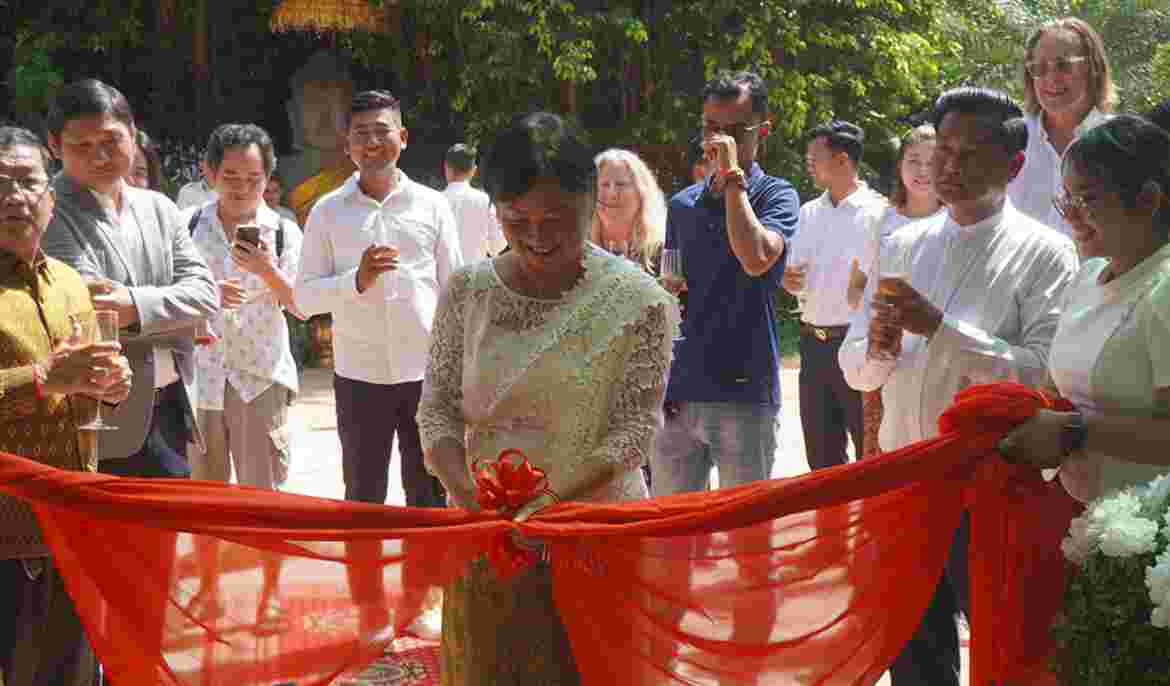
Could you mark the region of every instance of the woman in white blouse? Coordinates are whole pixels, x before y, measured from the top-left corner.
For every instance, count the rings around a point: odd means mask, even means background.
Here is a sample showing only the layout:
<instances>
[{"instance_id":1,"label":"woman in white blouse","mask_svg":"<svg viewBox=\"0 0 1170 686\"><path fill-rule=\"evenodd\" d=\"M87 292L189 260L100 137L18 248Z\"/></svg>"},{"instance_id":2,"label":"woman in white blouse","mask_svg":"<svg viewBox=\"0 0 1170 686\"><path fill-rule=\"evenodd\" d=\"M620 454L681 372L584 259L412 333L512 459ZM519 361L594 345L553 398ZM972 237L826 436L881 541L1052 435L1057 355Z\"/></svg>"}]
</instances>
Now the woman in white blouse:
<instances>
[{"instance_id":1,"label":"woman in white blouse","mask_svg":"<svg viewBox=\"0 0 1170 686\"><path fill-rule=\"evenodd\" d=\"M1053 209L1052 199L1059 191L1061 180L1061 158L1069 144L1078 136L1106 119L1116 103L1117 95L1102 39L1089 24L1073 16L1042 23L1027 39L1023 74L1028 140L1023 168L1008 187L1009 198L1017 209L1067 235L1073 235L1069 222ZM1083 257L1094 256L1083 246L1078 246Z\"/></svg>"},{"instance_id":2,"label":"woman in white blouse","mask_svg":"<svg viewBox=\"0 0 1170 686\"><path fill-rule=\"evenodd\" d=\"M1065 293L1065 304L1049 357L1049 373L1056 390L1077 407L1073 412L1040 411L1035 417L1006 436L999 447L1005 458L1044 467L1060 467L1060 479L1070 494L1084 502L1126 486L1143 483L1170 470L1170 245L1166 244L1170 233L1170 135L1139 117L1123 115L1093 129L1070 145L1064 164L1063 190L1055 205L1072 226L1078 244L1101 256L1087 261Z\"/></svg>"},{"instance_id":3,"label":"woman in white blouse","mask_svg":"<svg viewBox=\"0 0 1170 686\"><path fill-rule=\"evenodd\" d=\"M923 124L911 130L900 139L898 153L895 165L896 175L890 205L872 237L867 264L874 265L873 272L880 272L880 258L882 241L901 227L915 220L937 214L942 206L934 189L931 161L935 146L936 132L931 124ZM880 388L863 393L864 440L863 454L868 456L879 454L878 434L883 413ZM853 309L859 309L869 276L858 269L856 264L849 283L848 302Z\"/></svg>"}]
</instances>

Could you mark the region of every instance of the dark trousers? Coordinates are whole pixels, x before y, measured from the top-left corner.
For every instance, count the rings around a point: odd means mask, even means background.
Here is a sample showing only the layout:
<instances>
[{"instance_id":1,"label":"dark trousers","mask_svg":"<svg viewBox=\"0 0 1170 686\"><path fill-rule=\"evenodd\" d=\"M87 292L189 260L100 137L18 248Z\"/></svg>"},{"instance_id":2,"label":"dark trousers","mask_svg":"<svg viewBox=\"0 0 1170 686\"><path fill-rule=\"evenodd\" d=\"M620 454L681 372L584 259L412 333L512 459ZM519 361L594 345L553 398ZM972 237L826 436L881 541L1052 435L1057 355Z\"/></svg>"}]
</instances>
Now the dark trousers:
<instances>
[{"instance_id":1,"label":"dark trousers","mask_svg":"<svg viewBox=\"0 0 1170 686\"><path fill-rule=\"evenodd\" d=\"M394 384L376 384L348 379L335 375L334 382L338 431L342 449L343 474L346 500L385 504L388 488L388 472L394 441L397 435L401 460L401 477L408 507L445 507L446 501L445 492L440 482L425 470L418 427L415 418L421 394L422 381Z\"/></svg>"},{"instance_id":2,"label":"dark trousers","mask_svg":"<svg viewBox=\"0 0 1170 686\"><path fill-rule=\"evenodd\" d=\"M944 573L916 632L890 667L891 682L893 686L958 686L960 675L960 647L955 619L960 611L970 619L968 553L970 534L969 514L964 513L960 526L956 531Z\"/></svg>"},{"instance_id":3,"label":"dark trousers","mask_svg":"<svg viewBox=\"0 0 1170 686\"><path fill-rule=\"evenodd\" d=\"M844 337L822 341L808 332L802 331L799 342L801 361L799 376L800 415L807 459L810 469L815 470L847 463L846 443L847 431L853 442L856 455L861 456L864 443L864 425L861 393L849 387L838 362L838 352Z\"/></svg>"},{"instance_id":4,"label":"dark trousers","mask_svg":"<svg viewBox=\"0 0 1170 686\"><path fill-rule=\"evenodd\" d=\"M191 436L189 424L193 415L181 382L175 382L158 391L151 421L143 447L136 453L126 458L99 461L99 472L125 477L166 478L190 478L191 470L186 456L187 444Z\"/></svg>"},{"instance_id":5,"label":"dark trousers","mask_svg":"<svg viewBox=\"0 0 1170 686\"><path fill-rule=\"evenodd\" d=\"M50 559L42 558L28 563L17 560L0 560L0 668L6 684L13 686L88 686L93 683L96 663L73 603L66 591L62 578Z\"/></svg>"}]
</instances>

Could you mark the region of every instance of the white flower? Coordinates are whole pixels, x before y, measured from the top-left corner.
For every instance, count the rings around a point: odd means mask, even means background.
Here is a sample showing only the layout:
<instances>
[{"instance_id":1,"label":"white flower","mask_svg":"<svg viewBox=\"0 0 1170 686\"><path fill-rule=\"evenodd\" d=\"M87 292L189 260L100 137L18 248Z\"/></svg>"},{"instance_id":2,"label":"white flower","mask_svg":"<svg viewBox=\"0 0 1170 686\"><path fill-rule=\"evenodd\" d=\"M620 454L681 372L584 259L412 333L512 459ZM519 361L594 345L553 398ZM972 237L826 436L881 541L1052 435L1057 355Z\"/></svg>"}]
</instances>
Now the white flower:
<instances>
[{"instance_id":1,"label":"white flower","mask_svg":"<svg viewBox=\"0 0 1170 686\"><path fill-rule=\"evenodd\" d=\"M1160 475L1149 484L1144 500L1152 507L1161 508L1170 496L1170 479L1165 475Z\"/></svg>"},{"instance_id":2,"label":"white flower","mask_svg":"<svg viewBox=\"0 0 1170 686\"><path fill-rule=\"evenodd\" d=\"M1156 522L1137 516L1120 516L1106 521L1101 536L1099 546L1102 553L1111 557L1127 557L1155 551L1159 527Z\"/></svg>"},{"instance_id":3,"label":"white flower","mask_svg":"<svg viewBox=\"0 0 1170 686\"><path fill-rule=\"evenodd\" d=\"M1092 521L1091 516L1087 513L1073 519L1070 523L1068 535L1062 540L1061 549L1066 559L1077 565L1081 565L1094 553L1098 550L1101 528L1098 524Z\"/></svg>"},{"instance_id":4,"label":"white flower","mask_svg":"<svg viewBox=\"0 0 1170 686\"><path fill-rule=\"evenodd\" d=\"M1156 557L1154 566L1147 567L1145 579L1151 600L1155 605L1162 604L1170 604L1170 551L1164 551Z\"/></svg>"}]
</instances>

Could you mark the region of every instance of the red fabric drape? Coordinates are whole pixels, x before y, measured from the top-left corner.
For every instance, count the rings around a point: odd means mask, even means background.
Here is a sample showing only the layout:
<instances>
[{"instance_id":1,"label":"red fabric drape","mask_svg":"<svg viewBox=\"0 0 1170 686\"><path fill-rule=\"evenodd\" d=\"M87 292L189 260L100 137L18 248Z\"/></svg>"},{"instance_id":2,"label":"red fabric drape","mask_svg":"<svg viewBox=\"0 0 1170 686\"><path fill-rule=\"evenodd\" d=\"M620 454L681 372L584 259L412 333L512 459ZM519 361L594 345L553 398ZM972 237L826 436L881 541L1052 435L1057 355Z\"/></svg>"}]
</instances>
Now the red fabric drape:
<instances>
[{"instance_id":1,"label":"red fabric drape","mask_svg":"<svg viewBox=\"0 0 1170 686\"><path fill-rule=\"evenodd\" d=\"M1036 471L1006 464L993 455L996 439L1049 401L1023 386L1003 384L967 389L941 421L942 436L862 462L793 478L625 504L560 503L518 526L491 512L402 508L343 502L193 481L138 480L60 471L11 455L0 455L0 490L32 501L94 646L116 684L213 684L327 683L338 674L372 660L431 594L511 531L549 543L556 602L567 628L586 685L685 683L758 684L871 684L877 680L912 634L935 588L963 509L972 512L972 684L1041 681L1049 652L1048 624L1061 602L1064 568L1058 544L1076 505L1056 485L1043 482Z\"/></svg>"}]
</instances>

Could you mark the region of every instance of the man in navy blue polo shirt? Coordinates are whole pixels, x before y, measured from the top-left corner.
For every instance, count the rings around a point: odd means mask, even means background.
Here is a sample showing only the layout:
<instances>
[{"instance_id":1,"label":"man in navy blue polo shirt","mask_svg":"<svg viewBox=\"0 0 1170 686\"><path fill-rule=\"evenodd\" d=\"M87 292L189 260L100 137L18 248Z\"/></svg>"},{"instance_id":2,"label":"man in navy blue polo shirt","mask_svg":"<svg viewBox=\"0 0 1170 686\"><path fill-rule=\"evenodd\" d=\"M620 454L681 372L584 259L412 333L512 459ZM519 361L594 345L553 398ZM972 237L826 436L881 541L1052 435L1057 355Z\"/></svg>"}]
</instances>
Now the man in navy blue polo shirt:
<instances>
[{"instance_id":1,"label":"man in navy blue polo shirt","mask_svg":"<svg viewBox=\"0 0 1170 686\"><path fill-rule=\"evenodd\" d=\"M760 76L749 72L719 74L703 89L702 144L710 163L708 180L686 188L671 199L668 213L666 247L681 250L689 302L666 394L666 426L659 436L652 464L654 496L706 489L711 467L718 466L721 486L726 487L769 478L774 459L780 402L780 360L774 320L774 297L780 286L786 245L796 230L800 205L797 193L788 181L766 175L754 161L761 142L769 133L767 89Z\"/></svg>"}]
</instances>

